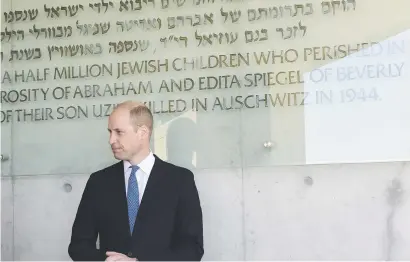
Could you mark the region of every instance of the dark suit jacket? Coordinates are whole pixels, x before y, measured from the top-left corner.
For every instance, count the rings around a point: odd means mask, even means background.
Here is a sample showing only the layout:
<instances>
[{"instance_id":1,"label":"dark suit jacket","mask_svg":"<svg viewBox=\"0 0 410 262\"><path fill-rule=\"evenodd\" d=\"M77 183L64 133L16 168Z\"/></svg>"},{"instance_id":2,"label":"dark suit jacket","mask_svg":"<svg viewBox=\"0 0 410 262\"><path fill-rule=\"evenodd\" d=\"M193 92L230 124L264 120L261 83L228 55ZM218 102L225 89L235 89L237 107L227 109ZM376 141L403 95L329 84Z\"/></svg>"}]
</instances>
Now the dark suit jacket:
<instances>
[{"instance_id":1,"label":"dark suit jacket","mask_svg":"<svg viewBox=\"0 0 410 262\"><path fill-rule=\"evenodd\" d=\"M125 254L130 257L136 257L139 261L154 260L160 261L191 260L201 261L204 252L203 245L203 235L202 212L193 173L187 169L173 165L161 160L155 154L155 163L148 180L140 206L132 235L129 229L126 193L125 189L124 170L122 161L92 174L86 184L78 209L72 229L71 241L68 250L70 257L75 261L102 261L106 259L105 251L113 251ZM100 248L96 249L96 241L99 234Z\"/></svg>"}]
</instances>

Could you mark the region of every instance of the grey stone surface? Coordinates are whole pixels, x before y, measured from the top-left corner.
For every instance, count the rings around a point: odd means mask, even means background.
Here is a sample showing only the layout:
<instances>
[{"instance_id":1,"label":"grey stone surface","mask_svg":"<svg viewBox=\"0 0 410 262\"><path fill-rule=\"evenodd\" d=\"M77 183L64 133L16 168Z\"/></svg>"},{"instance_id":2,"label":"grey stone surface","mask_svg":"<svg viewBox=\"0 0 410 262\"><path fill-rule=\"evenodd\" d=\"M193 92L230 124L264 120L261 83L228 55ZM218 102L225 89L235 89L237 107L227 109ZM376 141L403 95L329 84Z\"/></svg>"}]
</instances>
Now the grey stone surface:
<instances>
[{"instance_id":1,"label":"grey stone surface","mask_svg":"<svg viewBox=\"0 0 410 262\"><path fill-rule=\"evenodd\" d=\"M1 261L13 261L13 242L14 237L13 218L13 193L12 184L13 182L11 177L1 177Z\"/></svg>"},{"instance_id":2,"label":"grey stone surface","mask_svg":"<svg viewBox=\"0 0 410 262\"><path fill-rule=\"evenodd\" d=\"M59 175L17 177L15 183L14 196L15 202L14 207L15 211L14 260L67 260L67 248L71 231L72 222L88 175ZM204 238L206 253L205 260L239 260L243 259L244 246L242 212L242 175L240 169L209 169L207 170L193 170L201 200L204 216Z\"/></svg>"},{"instance_id":3,"label":"grey stone surface","mask_svg":"<svg viewBox=\"0 0 410 262\"><path fill-rule=\"evenodd\" d=\"M241 169L208 169L204 170L194 170L197 185L201 201L201 205L203 210L204 230L204 242L205 254L203 260L244 260L244 254L243 207L243 199L242 190L243 186L242 173Z\"/></svg>"},{"instance_id":4,"label":"grey stone surface","mask_svg":"<svg viewBox=\"0 0 410 262\"><path fill-rule=\"evenodd\" d=\"M404 245L409 245L407 235L407 227L403 224L404 216L408 211L405 206L397 207L397 214L394 220L390 220L392 205L389 201L389 188L400 172L403 178L410 176L409 169L403 172L401 163L389 163L391 164L355 165L330 165L297 167L249 168L244 171L244 180L246 260L268 260L273 258L283 260L379 260L391 258L404 259L410 259ZM398 192L402 203L408 202L408 197Z\"/></svg>"},{"instance_id":5,"label":"grey stone surface","mask_svg":"<svg viewBox=\"0 0 410 262\"><path fill-rule=\"evenodd\" d=\"M408 190L409 164L390 163L384 164L330 165L283 167L248 168L244 170L243 179L241 169L193 169L201 200L204 216L205 260L268 260L274 258L280 260L369 260L392 259L405 260L409 258L408 249ZM68 260L66 249L69 239L72 221L88 175L56 175L16 177L13 196L11 178L2 178L2 260L12 259L14 249L14 260ZM14 207L14 231L12 216Z\"/></svg>"},{"instance_id":6,"label":"grey stone surface","mask_svg":"<svg viewBox=\"0 0 410 262\"><path fill-rule=\"evenodd\" d=\"M19 177L15 180L14 197L14 259L26 261L31 260L70 260L67 250L71 234L71 228L76 212L88 175L73 175L67 176L54 174L56 175Z\"/></svg>"},{"instance_id":7,"label":"grey stone surface","mask_svg":"<svg viewBox=\"0 0 410 262\"><path fill-rule=\"evenodd\" d=\"M408 248L410 244L410 228L409 224L410 212L410 163L406 162L402 166L390 185L388 191L389 209L386 232L387 238L386 258L393 260L410 260L410 249Z\"/></svg>"}]
</instances>

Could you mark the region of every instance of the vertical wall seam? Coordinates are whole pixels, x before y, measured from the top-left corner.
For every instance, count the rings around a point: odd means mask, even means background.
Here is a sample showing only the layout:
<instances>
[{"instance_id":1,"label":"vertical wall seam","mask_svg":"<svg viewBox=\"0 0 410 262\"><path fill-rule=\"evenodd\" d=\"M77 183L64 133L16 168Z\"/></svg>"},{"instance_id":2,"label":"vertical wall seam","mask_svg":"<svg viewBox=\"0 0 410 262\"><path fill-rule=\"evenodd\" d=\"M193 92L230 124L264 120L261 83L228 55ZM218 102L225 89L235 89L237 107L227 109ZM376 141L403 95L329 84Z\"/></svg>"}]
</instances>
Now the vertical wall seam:
<instances>
[{"instance_id":1,"label":"vertical wall seam","mask_svg":"<svg viewBox=\"0 0 410 262\"><path fill-rule=\"evenodd\" d=\"M239 143L240 147L239 148L239 154L241 161L241 198L242 204L241 202L242 214L242 240L243 250L242 254L243 258L243 261L245 261L247 256L247 251L246 230L246 220L245 215L246 217L245 200L245 180L244 169L244 165L243 142L243 112L241 108L240 118L239 125L240 123L239 133L240 131L239 139L240 139Z\"/></svg>"},{"instance_id":2,"label":"vertical wall seam","mask_svg":"<svg viewBox=\"0 0 410 262\"><path fill-rule=\"evenodd\" d=\"M387 190L388 195L387 196L387 201L390 207L390 210L387 217L386 224L386 260L388 261L392 259L394 246L395 246L396 238L394 231L394 220L396 216L396 212L401 203L403 192L400 178L405 170L406 166L406 162L402 162L401 169L397 174L397 175L393 180Z\"/></svg>"},{"instance_id":3,"label":"vertical wall seam","mask_svg":"<svg viewBox=\"0 0 410 262\"><path fill-rule=\"evenodd\" d=\"M16 260L15 251L15 231L16 233L15 226L15 187L14 164L14 138L13 134L14 128L14 122L13 118L10 124L10 149L9 156L10 154L9 162L10 160L9 166L9 170L11 178L11 189L12 197L11 195L12 207L12 238L11 242L12 248L11 247L12 253L12 260L14 261ZM10 0L10 10L13 10L13 0ZM13 23L9 26L14 27L14 23ZM13 48L12 41L11 43L11 49ZM11 66L14 67L14 65L12 62Z\"/></svg>"}]
</instances>

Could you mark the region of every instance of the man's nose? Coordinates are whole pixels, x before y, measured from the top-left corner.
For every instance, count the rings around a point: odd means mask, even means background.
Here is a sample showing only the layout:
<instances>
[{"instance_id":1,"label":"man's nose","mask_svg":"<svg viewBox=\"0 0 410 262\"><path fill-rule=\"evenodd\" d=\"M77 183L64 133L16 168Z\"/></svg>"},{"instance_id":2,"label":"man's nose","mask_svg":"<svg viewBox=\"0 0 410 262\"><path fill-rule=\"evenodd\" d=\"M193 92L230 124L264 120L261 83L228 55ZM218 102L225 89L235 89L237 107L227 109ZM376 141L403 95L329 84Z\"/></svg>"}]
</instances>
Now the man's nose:
<instances>
[{"instance_id":1,"label":"man's nose","mask_svg":"<svg viewBox=\"0 0 410 262\"><path fill-rule=\"evenodd\" d=\"M114 135L112 134L111 133L109 140L110 145L112 145L116 140Z\"/></svg>"}]
</instances>

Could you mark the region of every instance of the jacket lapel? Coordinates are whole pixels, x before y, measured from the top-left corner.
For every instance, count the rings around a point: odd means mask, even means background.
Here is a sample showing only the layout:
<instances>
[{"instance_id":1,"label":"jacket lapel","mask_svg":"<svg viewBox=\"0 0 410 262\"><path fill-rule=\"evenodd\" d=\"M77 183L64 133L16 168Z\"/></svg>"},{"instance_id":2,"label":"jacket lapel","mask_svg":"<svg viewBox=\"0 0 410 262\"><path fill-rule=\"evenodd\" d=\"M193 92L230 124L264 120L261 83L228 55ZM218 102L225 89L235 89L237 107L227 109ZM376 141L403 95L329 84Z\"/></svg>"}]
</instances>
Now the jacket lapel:
<instances>
[{"instance_id":1,"label":"jacket lapel","mask_svg":"<svg viewBox=\"0 0 410 262\"><path fill-rule=\"evenodd\" d=\"M118 203L117 210L118 214L118 218L120 222L121 232L123 231L131 236L128 218L128 211L127 198L126 194L125 185L124 166L122 161L114 166L113 179L113 185L114 189L113 192L115 192L113 196L115 199L114 203Z\"/></svg>"},{"instance_id":2,"label":"jacket lapel","mask_svg":"<svg viewBox=\"0 0 410 262\"><path fill-rule=\"evenodd\" d=\"M138 212L137 217L134 228L133 234L138 231L140 225L139 221L144 220L144 217L150 212L150 208L156 208L149 204L152 203L154 198L162 192L158 192L159 187L155 186L161 181L161 178L163 173L162 168L162 160L155 155L155 162L148 179L146 187L144 193Z\"/></svg>"}]
</instances>

